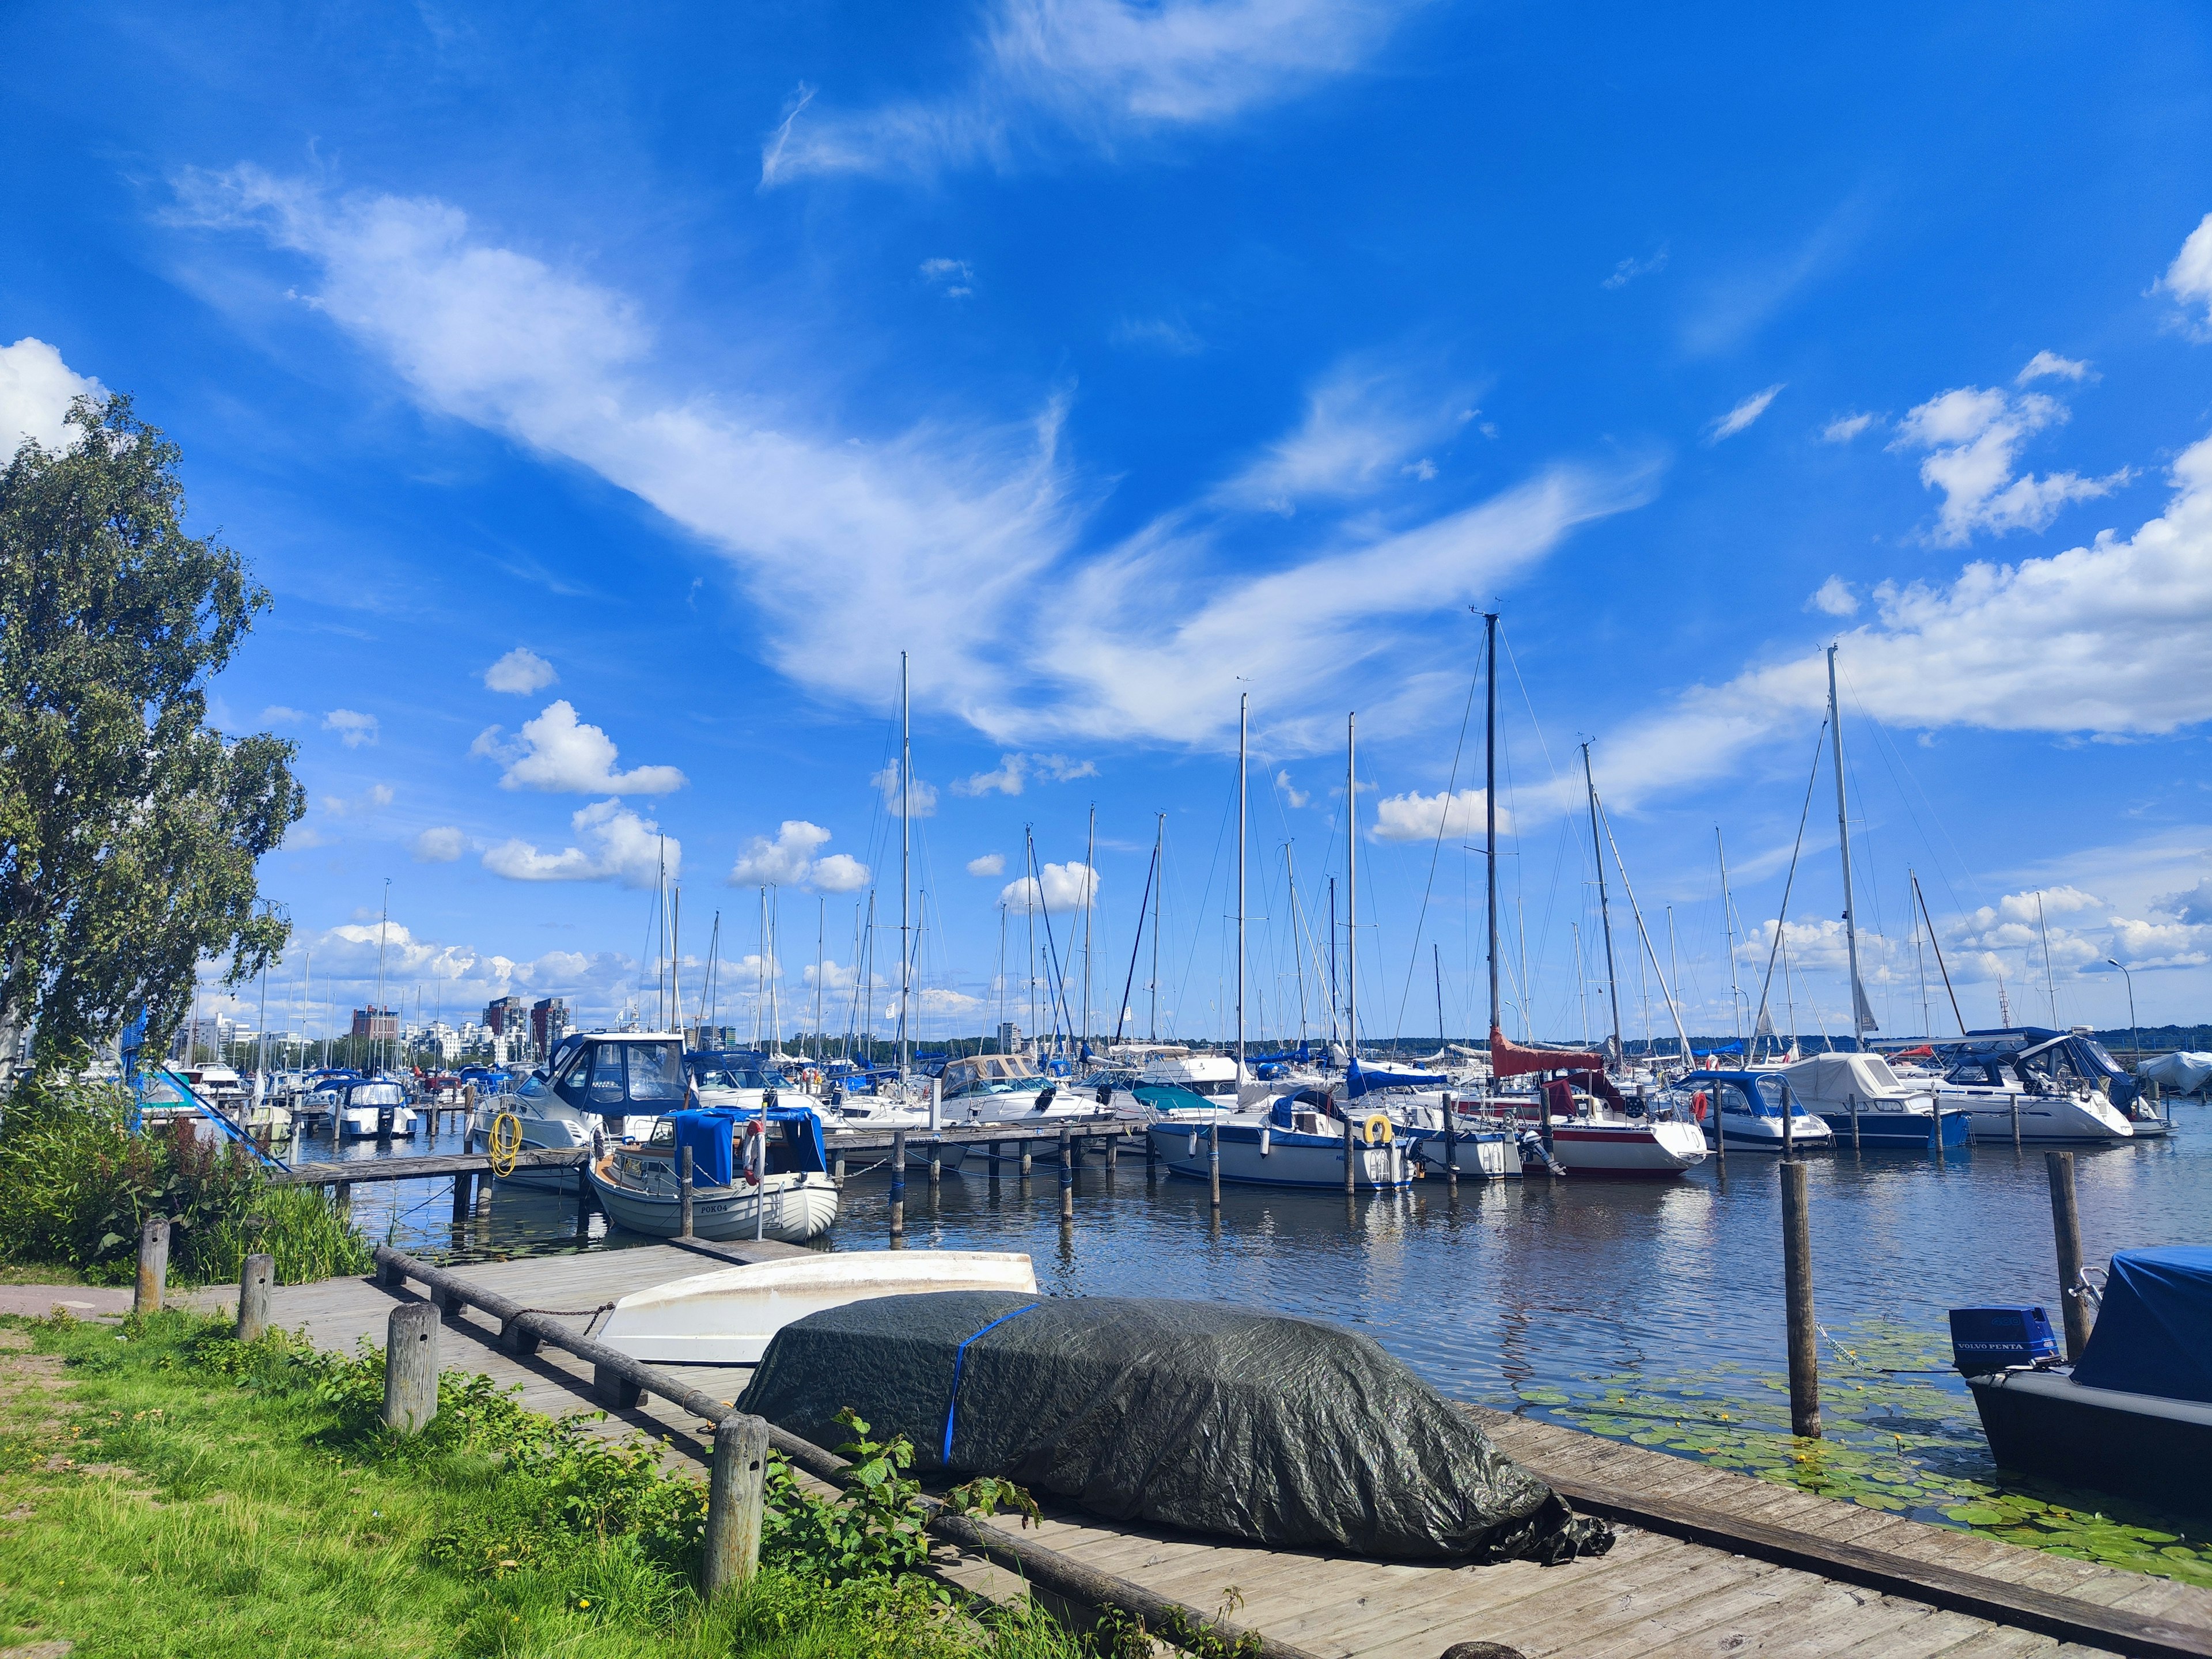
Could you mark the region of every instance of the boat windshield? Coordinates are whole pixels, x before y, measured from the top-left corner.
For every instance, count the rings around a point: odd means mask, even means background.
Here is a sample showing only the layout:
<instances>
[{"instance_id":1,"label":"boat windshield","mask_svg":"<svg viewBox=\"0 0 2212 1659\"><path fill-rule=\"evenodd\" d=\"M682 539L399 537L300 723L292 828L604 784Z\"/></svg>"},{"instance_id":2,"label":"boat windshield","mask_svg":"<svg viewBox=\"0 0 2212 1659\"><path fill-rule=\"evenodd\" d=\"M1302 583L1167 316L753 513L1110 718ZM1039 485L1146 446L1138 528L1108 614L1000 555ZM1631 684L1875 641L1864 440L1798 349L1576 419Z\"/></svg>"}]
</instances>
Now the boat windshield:
<instances>
[{"instance_id":1,"label":"boat windshield","mask_svg":"<svg viewBox=\"0 0 2212 1659\"><path fill-rule=\"evenodd\" d=\"M700 1070L697 1074L698 1085L702 1089L763 1091L781 1085L784 1080L778 1073L726 1067L709 1067Z\"/></svg>"},{"instance_id":2,"label":"boat windshield","mask_svg":"<svg viewBox=\"0 0 2212 1659\"><path fill-rule=\"evenodd\" d=\"M347 1104L351 1107L382 1108L404 1106L406 1103L404 1089L399 1084L392 1082L372 1082L355 1085L348 1096Z\"/></svg>"},{"instance_id":3,"label":"boat windshield","mask_svg":"<svg viewBox=\"0 0 2212 1659\"><path fill-rule=\"evenodd\" d=\"M629 1099L635 1103L675 1103L683 1100L686 1086L680 1046L674 1043L655 1043L620 1044L629 1051Z\"/></svg>"}]
</instances>

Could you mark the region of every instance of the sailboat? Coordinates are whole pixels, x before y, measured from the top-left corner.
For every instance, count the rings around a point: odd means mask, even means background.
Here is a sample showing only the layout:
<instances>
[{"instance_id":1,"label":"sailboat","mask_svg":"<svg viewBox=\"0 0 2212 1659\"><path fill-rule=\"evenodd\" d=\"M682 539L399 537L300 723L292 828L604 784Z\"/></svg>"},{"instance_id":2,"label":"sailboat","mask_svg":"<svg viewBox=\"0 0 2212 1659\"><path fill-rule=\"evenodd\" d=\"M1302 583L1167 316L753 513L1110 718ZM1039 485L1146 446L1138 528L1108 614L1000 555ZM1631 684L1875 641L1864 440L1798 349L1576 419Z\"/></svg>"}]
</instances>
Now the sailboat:
<instances>
[{"instance_id":1,"label":"sailboat","mask_svg":"<svg viewBox=\"0 0 2212 1659\"><path fill-rule=\"evenodd\" d=\"M1414 1176L1416 1137L1405 1136L1387 1113L1372 1112L1356 1122L1311 1100L1285 1095L1265 1097L1202 1123L1187 1120L1152 1122L1146 1129L1153 1152L1171 1175L1210 1181L1216 1152L1222 1184L1385 1191L1403 1189ZM1247 742L1249 696L1240 699L1237 803L1236 1073L1240 1082L1249 1076L1245 1042ZM1356 833L1356 796L1352 789L1356 723L1347 720L1347 823Z\"/></svg>"}]
</instances>

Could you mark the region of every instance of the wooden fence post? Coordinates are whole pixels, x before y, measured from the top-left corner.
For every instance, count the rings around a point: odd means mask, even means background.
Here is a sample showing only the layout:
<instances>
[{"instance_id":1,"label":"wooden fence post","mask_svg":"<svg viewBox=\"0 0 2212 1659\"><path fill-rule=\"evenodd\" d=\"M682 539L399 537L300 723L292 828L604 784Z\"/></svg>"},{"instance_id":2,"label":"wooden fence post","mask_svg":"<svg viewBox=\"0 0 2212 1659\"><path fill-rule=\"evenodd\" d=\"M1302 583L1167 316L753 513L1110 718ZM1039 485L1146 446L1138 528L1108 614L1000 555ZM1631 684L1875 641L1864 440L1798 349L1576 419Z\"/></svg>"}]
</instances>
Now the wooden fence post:
<instances>
[{"instance_id":1,"label":"wooden fence post","mask_svg":"<svg viewBox=\"0 0 2212 1659\"><path fill-rule=\"evenodd\" d=\"M2047 1152L2046 1163L2053 1218L2068 1360L2076 1360L2090 1338L2090 1323L2085 1302L2078 1291L2082 1282L2082 1257L2080 1224L2075 1181L2075 1160L2072 1152Z\"/></svg>"},{"instance_id":2,"label":"wooden fence post","mask_svg":"<svg viewBox=\"0 0 2212 1659\"><path fill-rule=\"evenodd\" d=\"M134 1297L133 1312L141 1316L159 1312L162 1304L170 1242L171 1223L166 1216L149 1217L142 1225Z\"/></svg>"},{"instance_id":3,"label":"wooden fence post","mask_svg":"<svg viewBox=\"0 0 2212 1659\"><path fill-rule=\"evenodd\" d=\"M758 1417L733 1413L721 1419L715 1427L702 1571L702 1598L709 1602L724 1591L744 1584L757 1567L762 1534L768 1425Z\"/></svg>"},{"instance_id":4,"label":"wooden fence post","mask_svg":"<svg viewBox=\"0 0 2212 1659\"><path fill-rule=\"evenodd\" d=\"M439 1310L427 1303L409 1303L393 1310L388 1320L384 1400L381 1415L385 1425L406 1435L419 1432L436 1414L438 1405L439 1345Z\"/></svg>"},{"instance_id":5,"label":"wooden fence post","mask_svg":"<svg viewBox=\"0 0 2212 1659\"><path fill-rule=\"evenodd\" d=\"M1813 1291L1806 1164L1793 1158L1781 1162L1789 1384L1793 1434L1807 1437L1820 1437L1817 1341Z\"/></svg>"},{"instance_id":6,"label":"wooden fence post","mask_svg":"<svg viewBox=\"0 0 2212 1659\"><path fill-rule=\"evenodd\" d=\"M257 1340L265 1333L268 1322L270 1288L274 1274L273 1257L267 1254L255 1254L246 1256L241 1273L235 1332L236 1339L245 1343Z\"/></svg>"}]
</instances>

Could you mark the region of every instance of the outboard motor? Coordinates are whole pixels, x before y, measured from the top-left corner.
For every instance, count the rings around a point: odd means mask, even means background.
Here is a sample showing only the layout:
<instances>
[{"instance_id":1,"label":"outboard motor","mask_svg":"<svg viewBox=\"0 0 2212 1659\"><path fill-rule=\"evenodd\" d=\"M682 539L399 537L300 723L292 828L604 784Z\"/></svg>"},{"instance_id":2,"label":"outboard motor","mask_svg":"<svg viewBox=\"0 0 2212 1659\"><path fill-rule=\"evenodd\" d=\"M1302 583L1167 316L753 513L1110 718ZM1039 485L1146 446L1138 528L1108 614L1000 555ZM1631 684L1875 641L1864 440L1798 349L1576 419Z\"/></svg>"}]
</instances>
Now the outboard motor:
<instances>
[{"instance_id":1,"label":"outboard motor","mask_svg":"<svg viewBox=\"0 0 2212 1659\"><path fill-rule=\"evenodd\" d=\"M1532 1165L1546 1169L1553 1176L1563 1176L1567 1172L1552 1156L1539 1132L1532 1127L1521 1129L1517 1137L1517 1146L1523 1168Z\"/></svg>"},{"instance_id":2,"label":"outboard motor","mask_svg":"<svg viewBox=\"0 0 2212 1659\"><path fill-rule=\"evenodd\" d=\"M2060 1357L2059 1342L2043 1306L2030 1304L1993 1304L1949 1310L1955 1367L1963 1374L1974 1376L2020 1368L2041 1369L2057 1363Z\"/></svg>"}]
</instances>

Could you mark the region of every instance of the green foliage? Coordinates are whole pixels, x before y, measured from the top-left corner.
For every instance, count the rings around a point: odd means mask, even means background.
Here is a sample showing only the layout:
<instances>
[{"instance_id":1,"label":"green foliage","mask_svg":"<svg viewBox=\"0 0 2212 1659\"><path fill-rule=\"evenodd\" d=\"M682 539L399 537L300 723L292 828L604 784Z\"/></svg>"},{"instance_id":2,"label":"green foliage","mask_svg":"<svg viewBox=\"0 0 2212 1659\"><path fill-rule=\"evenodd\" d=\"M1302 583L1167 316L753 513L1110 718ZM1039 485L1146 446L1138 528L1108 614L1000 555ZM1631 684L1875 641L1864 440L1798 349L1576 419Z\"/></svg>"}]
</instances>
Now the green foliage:
<instances>
[{"instance_id":1,"label":"green foliage","mask_svg":"<svg viewBox=\"0 0 2212 1659\"><path fill-rule=\"evenodd\" d=\"M1951 1370L1942 1342L1925 1334L1881 1324L1830 1336L1821 1375L1822 1439L1798 1439L1790 1432L1786 1377L1725 1366L1688 1378L1643 1374L1589 1378L1582 1389L1528 1388L1520 1398L1584 1431L1715 1464L1826 1497L1936 1523L1958 1526L2063 1555L2212 1587L2212 1535L2139 1506L2085 1507L2076 1497L1999 1472L1991 1462L1973 1406Z\"/></svg>"},{"instance_id":2,"label":"green foliage","mask_svg":"<svg viewBox=\"0 0 2212 1659\"><path fill-rule=\"evenodd\" d=\"M207 681L231 659L268 598L230 548L185 533L179 451L118 395L103 404L81 398L70 414L70 445L52 453L27 440L0 469L0 1054L35 1022L41 1054L76 1057L114 1035L134 1007L145 1006L157 1048L186 1010L199 957L228 951L232 982L250 975L285 942L287 924L255 912L257 861L304 812L304 792L289 773L295 747L266 733L232 741L204 726Z\"/></svg>"},{"instance_id":3,"label":"green foliage","mask_svg":"<svg viewBox=\"0 0 2212 1659\"><path fill-rule=\"evenodd\" d=\"M763 1558L810 1579L835 1584L865 1577L902 1573L927 1565L929 1547L920 1484L904 1474L913 1460L913 1447L902 1435L883 1443L869 1439L870 1425L848 1407L837 1414L852 1437L836 1449L853 1464L847 1487L836 1498L823 1499L809 1492L781 1455L769 1453L763 1523Z\"/></svg>"},{"instance_id":4,"label":"green foliage","mask_svg":"<svg viewBox=\"0 0 2212 1659\"><path fill-rule=\"evenodd\" d=\"M1000 1477L981 1476L947 1492L945 1502L955 1513L989 1518L1004 1509L1019 1514L1024 1529L1033 1522L1042 1521L1041 1510L1033 1496L1016 1483Z\"/></svg>"},{"instance_id":5,"label":"green foliage","mask_svg":"<svg viewBox=\"0 0 2212 1659\"><path fill-rule=\"evenodd\" d=\"M315 1190L270 1188L260 1164L244 1149L205 1133L186 1138L127 1133L130 1099L119 1087L53 1084L47 1075L19 1085L0 1121L0 1261L63 1263L97 1282L122 1283L134 1273L140 1226L148 1217L167 1214L177 1225L171 1244L172 1273L187 1283L234 1281L247 1254L265 1250L275 1257L278 1281L290 1284L369 1270L371 1252L366 1240Z\"/></svg>"}]
</instances>

